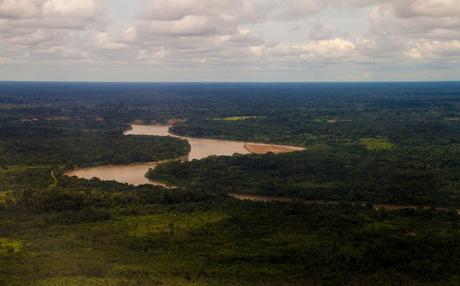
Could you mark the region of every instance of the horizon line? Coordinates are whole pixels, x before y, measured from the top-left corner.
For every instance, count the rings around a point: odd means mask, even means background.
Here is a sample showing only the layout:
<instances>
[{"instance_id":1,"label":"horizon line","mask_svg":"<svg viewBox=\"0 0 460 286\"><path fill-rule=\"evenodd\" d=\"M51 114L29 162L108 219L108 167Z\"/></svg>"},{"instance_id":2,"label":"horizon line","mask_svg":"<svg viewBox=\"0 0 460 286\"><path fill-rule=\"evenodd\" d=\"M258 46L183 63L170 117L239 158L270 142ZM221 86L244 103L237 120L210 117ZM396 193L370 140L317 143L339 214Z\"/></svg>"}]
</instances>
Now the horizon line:
<instances>
[{"instance_id":1,"label":"horizon line","mask_svg":"<svg viewBox=\"0 0 460 286\"><path fill-rule=\"evenodd\" d=\"M98 84L96 83L107 84L342 84L365 83L460 83L460 79L456 80L400 80L402 81L395 80L391 80L347 81L115 81L107 80L109 81L89 80L0 80L0 83L91 83Z\"/></svg>"}]
</instances>

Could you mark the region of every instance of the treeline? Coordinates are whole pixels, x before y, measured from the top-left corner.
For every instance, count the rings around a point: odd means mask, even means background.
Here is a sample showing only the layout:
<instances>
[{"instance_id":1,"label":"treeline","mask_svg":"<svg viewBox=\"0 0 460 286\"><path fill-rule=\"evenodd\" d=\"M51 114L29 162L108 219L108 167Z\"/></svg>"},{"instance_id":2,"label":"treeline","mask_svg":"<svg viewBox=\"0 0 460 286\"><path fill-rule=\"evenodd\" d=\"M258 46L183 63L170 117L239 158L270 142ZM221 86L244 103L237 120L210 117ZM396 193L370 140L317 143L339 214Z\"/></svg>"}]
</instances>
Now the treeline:
<instances>
[{"instance_id":1,"label":"treeline","mask_svg":"<svg viewBox=\"0 0 460 286\"><path fill-rule=\"evenodd\" d=\"M313 87L300 86L295 91L288 88L279 90L279 96L270 93L260 95L262 88L249 97L243 95L227 98L228 111L218 113L209 111L201 116L190 116L187 121L182 122L173 128L174 133L187 136L222 138L262 142L292 144L307 146L312 144L337 142L339 143L356 142L363 138L382 137L397 145L403 145L407 147L441 145L446 147L454 143L458 144L460 140L459 130L460 126L460 88L455 89L430 87L424 90L416 89L409 84L397 90L392 87L378 86L382 89L374 89L364 86L345 86L341 89L327 86L320 95ZM233 121L215 120L227 116L239 116L260 116L252 119ZM215 98L209 98L214 102ZM201 109L205 109L206 103Z\"/></svg>"},{"instance_id":2,"label":"treeline","mask_svg":"<svg viewBox=\"0 0 460 286\"><path fill-rule=\"evenodd\" d=\"M85 131L75 132L66 132L59 129L54 130L50 128L37 129L30 127L10 132L0 128L0 147L2 151L0 155L0 164L9 165L65 165L69 167L74 166L85 166L103 164L119 164L137 162L146 162L157 161L174 158L188 154L190 147L187 141L169 137L139 136L129 136L108 132Z\"/></svg>"},{"instance_id":3,"label":"treeline","mask_svg":"<svg viewBox=\"0 0 460 286\"><path fill-rule=\"evenodd\" d=\"M260 156L256 155L245 156L237 155L230 157L211 157L200 161L184 162L169 162L149 171L148 177L168 181L173 184L208 190L223 194L228 193L244 193L275 196L284 196L309 200L358 201L375 203L414 204L438 206L452 206L456 207L460 205L457 195L460 184L458 177L459 167L455 162L460 162L460 150L452 150L442 156L425 156L426 153L413 153L402 148L395 151L380 151L368 150L360 146L346 148L342 147L338 150L309 151L289 154Z\"/></svg>"}]
</instances>

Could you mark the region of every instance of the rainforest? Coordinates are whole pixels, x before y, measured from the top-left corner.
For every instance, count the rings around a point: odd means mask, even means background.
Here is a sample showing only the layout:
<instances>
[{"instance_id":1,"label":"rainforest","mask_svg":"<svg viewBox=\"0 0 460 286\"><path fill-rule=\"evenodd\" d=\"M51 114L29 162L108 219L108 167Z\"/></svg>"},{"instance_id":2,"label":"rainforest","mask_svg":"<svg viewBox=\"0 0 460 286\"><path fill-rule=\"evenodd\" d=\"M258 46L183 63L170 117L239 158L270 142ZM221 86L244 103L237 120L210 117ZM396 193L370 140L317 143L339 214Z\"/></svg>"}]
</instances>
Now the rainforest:
<instances>
[{"instance_id":1,"label":"rainforest","mask_svg":"<svg viewBox=\"0 0 460 286\"><path fill-rule=\"evenodd\" d=\"M0 285L360 285L460 285L460 82L366 83L161 83L0 82ZM85 167L128 166L132 164L153 164L138 175L153 183L139 184L95 177L83 178L68 173ZM241 142L241 148L224 153L203 147L207 155L187 157L205 142ZM128 133L134 126L169 126L162 134ZM255 152L248 144L265 144L262 152Z\"/></svg>"}]
</instances>

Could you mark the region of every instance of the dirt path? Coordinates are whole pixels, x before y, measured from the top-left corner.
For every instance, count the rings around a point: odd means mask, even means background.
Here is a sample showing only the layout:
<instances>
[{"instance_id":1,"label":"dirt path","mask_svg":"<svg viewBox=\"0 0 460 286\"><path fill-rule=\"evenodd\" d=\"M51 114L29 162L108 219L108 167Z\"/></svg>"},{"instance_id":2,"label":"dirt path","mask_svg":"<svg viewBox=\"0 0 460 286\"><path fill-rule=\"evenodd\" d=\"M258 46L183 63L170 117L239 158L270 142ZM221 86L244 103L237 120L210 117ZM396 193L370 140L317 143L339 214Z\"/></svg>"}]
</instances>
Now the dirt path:
<instances>
[{"instance_id":1,"label":"dirt path","mask_svg":"<svg viewBox=\"0 0 460 286\"><path fill-rule=\"evenodd\" d=\"M54 173L54 170L51 170L50 174L53 180L53 182L50 186L50 187L48 188L53 189L57 187L59 181L58 180Z\"/></svg>"}]
</instances>

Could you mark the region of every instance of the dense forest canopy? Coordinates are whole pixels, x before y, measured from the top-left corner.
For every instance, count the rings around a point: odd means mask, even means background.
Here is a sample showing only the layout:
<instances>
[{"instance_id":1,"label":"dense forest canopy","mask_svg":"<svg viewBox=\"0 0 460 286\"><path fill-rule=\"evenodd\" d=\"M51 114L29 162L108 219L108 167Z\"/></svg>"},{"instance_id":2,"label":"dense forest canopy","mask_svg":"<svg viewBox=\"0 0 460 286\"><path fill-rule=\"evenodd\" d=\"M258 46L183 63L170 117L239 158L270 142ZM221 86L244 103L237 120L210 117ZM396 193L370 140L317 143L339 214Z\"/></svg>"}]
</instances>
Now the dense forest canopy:
<instances>
[{"instance_id":1,"label":"dense forest canopy","mask_svg":"<svg viewBox=\"0 0 460 286\"><path fill-rule=\"evenodd\" d=\"M183 84L35 83L0 82L0 285L370 285L458 285L460 269L459 217L454 210L460 207L460 83L250 84ZM76 167L158 161L178 158L188 153L190 146L185 140L169 137L122 135L132 122L165 123L176 122L171 131L180 135L304 146L306 150L289 154L243 155L210 158L188 162L172 161L150 171L147 176L169 182L179 187L172 189L64 177L65 170ZM236 201L228 193L253 194L338 202L332 205L293 203L268 203ZM453 211L412 209L393 211L377 211L370 206L380 203L440 207ZM368 202L367 207L352 202Z\"/></svg>"}]
</instances>

